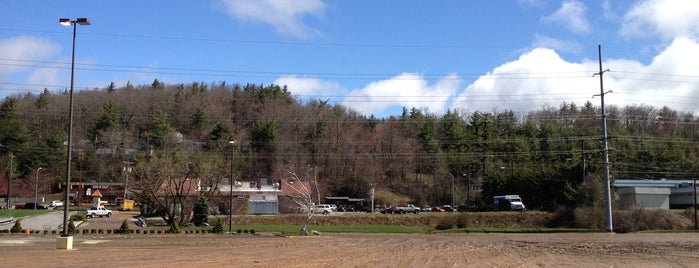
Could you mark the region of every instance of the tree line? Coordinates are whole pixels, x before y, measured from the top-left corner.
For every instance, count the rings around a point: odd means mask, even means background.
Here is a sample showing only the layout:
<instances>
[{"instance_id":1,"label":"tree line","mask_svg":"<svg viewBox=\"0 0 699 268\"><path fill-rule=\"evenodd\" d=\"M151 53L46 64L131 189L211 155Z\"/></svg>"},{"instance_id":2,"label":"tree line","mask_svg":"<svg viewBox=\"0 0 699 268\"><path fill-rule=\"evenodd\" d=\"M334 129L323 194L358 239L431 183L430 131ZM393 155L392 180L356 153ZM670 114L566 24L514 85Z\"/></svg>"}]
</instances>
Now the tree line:
<instances>
[{"instance_id":1,"label":"tree line","mask_svg":"<svg viewBox=\"0 0 699 268\"><path fill-rule=\"evenodd\" d=\"M316 177L322 196L342 196L366 198L372 186L377 190L378 204L399 202L421 204L484 204L494 195L515 194L522 195L529 208L551 209L580 202L575 194L588 177L600 177L603 171L600 108L588 102L581 105L565 102L556 107L545 107L525 113L517 113L511 110L469 111L454 109L438 114L417 108L404 107L400 114L384 118L377 118L325 100L301 100L293 96L287 86L193 82L188 84L166 85L156 79L151 85L117 87L113 82L104 88L76 91L74 95L74 159L71 173L73 181L124 182L124 165L132 166L134 181L152 184L167 177L199 178L214 186L232 175L237 179L269 178L284 179L290 169L301 176ZM607 112L612 178L617 179L691 179L697 174L697 119L692 113L673 110L669 107L638 106L607 106ZM6 97L0 105L0 165L8 176L10 155L14 158L13 176L30 180L37 167L42 167L42 180L55 191L65 179L65 164L69 93L44 91L38 94L28 93Z\"/></svg>"}]
</instances>

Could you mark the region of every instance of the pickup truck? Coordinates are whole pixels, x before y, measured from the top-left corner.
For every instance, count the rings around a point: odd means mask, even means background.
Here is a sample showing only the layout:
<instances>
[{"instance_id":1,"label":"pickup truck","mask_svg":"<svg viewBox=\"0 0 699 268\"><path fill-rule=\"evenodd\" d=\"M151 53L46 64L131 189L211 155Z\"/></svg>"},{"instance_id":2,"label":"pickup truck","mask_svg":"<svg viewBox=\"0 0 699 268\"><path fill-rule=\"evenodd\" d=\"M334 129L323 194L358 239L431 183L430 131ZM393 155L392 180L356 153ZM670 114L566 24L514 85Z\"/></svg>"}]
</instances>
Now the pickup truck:
<instances>
[{"instance_id":1,"label":"pickup truck","mask_svg":"<svg viewBox=\"0 0 699 268\"><path fill-rule=\"evenodd\" d=\"M420 212L421 210L420 208L415 206L411 204L407 204L409 205L401 206L396 206L393 211L393 213L405 214L406 213L414 213L416 214Z\"/></svg>"},{"instance_id":2,"label":"pickup truck","mask_svg":"<svg viewBox=\"0 0 699 268\"><path fill-rule=\"evenodd\" d=\"M102 217L107 216L105 217L109 217L112 215L112 211L100 206L101 207L92 207L91 209L85 210L81 210L79 213L87 215L87 217L94 218L97 216Z\"/></svg>"}]
</instances>

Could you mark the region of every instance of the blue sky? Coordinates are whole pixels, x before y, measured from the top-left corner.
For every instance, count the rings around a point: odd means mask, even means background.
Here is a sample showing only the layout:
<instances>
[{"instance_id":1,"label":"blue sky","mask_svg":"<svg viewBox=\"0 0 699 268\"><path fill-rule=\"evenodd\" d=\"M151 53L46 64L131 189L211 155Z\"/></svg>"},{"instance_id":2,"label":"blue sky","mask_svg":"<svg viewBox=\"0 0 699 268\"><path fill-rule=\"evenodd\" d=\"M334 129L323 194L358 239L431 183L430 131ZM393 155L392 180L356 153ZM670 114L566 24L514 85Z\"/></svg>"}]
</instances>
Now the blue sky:
<instances>
[{"instance_id":1,"label":"blue sky","mask_svg":"<svg viewBox=\"0 0 699 268\"><path fill-rule=\"evenodd\" d=\"M155 78L167 84L223 82L288 85L291 92L301 100L320 99L350 107L363 114L383 117L400 114L401 106L414 107L441 115L448 109L485 112L512 110L522 113L572 102L581 105L588 100L599 106L599 78L592 75L598 71L598 45L602 45L603 65L611 71L604 74L605 89L614 91L605 98L607 104L667 106L678 110L697 113L699 88L699 2L679 0L610 1L606 0L574 1L515 0L507 1L470 1L456 0L434 1L301 0L101 1L20 1L0 0L4 14L0 32L0 96L42 92L44 88L57 92L69 87L72 28L58 25L59 18L89 17L92 26L78 26L76 54L76 90L104 88L111 82L123 87L128 81L136 85L150 85Z\"/></svg>"}]
</instances>

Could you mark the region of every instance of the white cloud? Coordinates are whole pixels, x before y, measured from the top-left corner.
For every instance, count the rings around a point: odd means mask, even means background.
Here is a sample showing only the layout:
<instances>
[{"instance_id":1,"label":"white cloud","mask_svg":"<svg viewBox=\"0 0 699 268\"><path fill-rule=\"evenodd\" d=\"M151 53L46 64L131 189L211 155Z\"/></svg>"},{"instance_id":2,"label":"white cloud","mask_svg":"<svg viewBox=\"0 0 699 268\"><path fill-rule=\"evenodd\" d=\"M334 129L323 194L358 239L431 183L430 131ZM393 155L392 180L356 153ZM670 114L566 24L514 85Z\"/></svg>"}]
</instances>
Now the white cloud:
<instances>
[{"instance_id":1,"label":"white cloud","mask_svg":"<svg viewBox=\"0 0 699 268\"><path fill-rule=\"evenodd\" d=\"M699 43L687 38L681 37L673 40L671 44L647 65L643 65L635 61L623 60L611 60L606 64L612 71L607 77L611 77L608 88L624 94L615 95L611 99L617 99L617 103L621 105L633 105L644 104L658 107L667 106L675 110L699 113L696 102L699 97ZM612 70L618 70L623 71L618 73Z\"/></svg>"},{"instance_id":2,"label":"white cloud","mask_svg":"<svg viewBox=\"0 0 699 268\"><path fill-rule=\"evenodd\" d=\"M445 111L450 99L458 89L461 81L458 75L453 73L441 78L436 81L434 85L429 85L427 80L421 75L413 73L404 73L387 80L373 82L360 89L354 90L347 95L343 103L343 105L353 108L367 115L372 114L377 115L381 115L392 108L413 107L427 110L433 112L441 112Z\"/></svg>"},{"instance_id":3,"label":"white cloud","mask_svg":"<svg viewBox=\"0 0 699 268\"><path fill-rule=\"evenodd\" d=\"M635 5L624 15L621 30L622 35L626 37L652 37L659 35L666 39L672 39L677 36L687 36L697 38L699 34L699 2L695 1L673 0L646 0L640 2Z\"/></svg>"},{"instance_id":4,"label":"white cloud","mask_svg":"<svg viewBox=\"0 0 699 268\"><path fill-rule=\"evenodd\" d=\"M532 43L532 48L548 48L553 49L557 51L563 51L577 53L582 49L580 44L574 41L568 41L538 34L536 34Z\"/></svg>"},{"instance_id":5,"label":"white cloud","mask_svg":"<svg viewBox=\"0 0 699 268\"><path fill-rule=\"evenodd\" d=\"M487 74L481 76L467 87L456 99L454 106L473 111L491 112L495 109L504 109L522 112L537 110L543 107L557 107L564 102L571 102L582 105L589 100L598 107L600 99L593 99L592 95L599 94L599 77L591 77L600 70L596 59L585 59L580 62L569 62L561 58L554 50L539 48L525 53L515 60L497 67ZM605 99L606 103L621 107L629 105L649 105L657 107L667 106L675 110L699 113L696 101L699 97L699 43L687 38L677 38L647 65L635 60L625 59L606 59L602 64L611 71L604 74L604 88L614 92Z\"/></svg>"},{"instance_id":6,"label":"white cloud","mask_svg":"<svg viewBox=\"0 0 699 268\"><path fill-rule=\"evenodd\" d=\"M491 72L480 77L466 88L464 92L456 99L455 106L470 110L488 112L494 109L506 109L521 112L536 110L549 105L557 105L565 101L579 103L595 94L595 86L598 82L591 78L594 68L594 62L588 61L581 63L569 63L562 59L555 51L550 49L538 48L520 56L517 60L509 62L497 67Z\"/></svg>"},{"instance_id":7,"label":"white cloud","mask_svg":"<svg viewBox=\"0 0 699 268\"><path fill-rule=\"evenodd\" d=\"M239 20L265 23L271 25L280 33L301 38L306 38L313 29L306 25L302 19L304 15L320 16L327 7L323 0L296 0L292 1L286 0L221 0L227 13Z\"/></svg>"},{"instance_id":8,"label":"white cloud","mask_svg":"<svg viewBox=\"0 0 699 268\"><path fill-rule=\"evenodd\" d=\"M337 98L337 97L345 94L346 90L338 84L334 82L330 82L315 78L301 77L292 75L280 77L273 82L273 83L280 86L286 85L291 93L303 99L312 99L333 97Z\"/></svg>"},{"instance_id":9,"label":"white cloud","mask_svg":"<svg viewBox=\"0 0 699 268\"><path fill-rule=\"evenodd\" d=\"M575 33L586 33L590 31L590 26L585 16L587 8L585 4L581 2L572 0L568 0L563 2L560 8L556 11L548 16L542 18L541 21L549 23L558 23L569 29L571 31Z\"/></svg>"},{"instance_id":10,"label":"white cloud","mask_svg":"<svg viewBox=\"0 0 699 268\"><path fill-rule=\"evenodd\" d=\"M12 75L14 73L25 70L36 64L31 61L45 60L58 54L60 47L59 45L46 39L26 36L20 36L12 38L0 40L0 58L5 59L6 64L0 64L0 77Z\"/></svg>"}]
</instances>

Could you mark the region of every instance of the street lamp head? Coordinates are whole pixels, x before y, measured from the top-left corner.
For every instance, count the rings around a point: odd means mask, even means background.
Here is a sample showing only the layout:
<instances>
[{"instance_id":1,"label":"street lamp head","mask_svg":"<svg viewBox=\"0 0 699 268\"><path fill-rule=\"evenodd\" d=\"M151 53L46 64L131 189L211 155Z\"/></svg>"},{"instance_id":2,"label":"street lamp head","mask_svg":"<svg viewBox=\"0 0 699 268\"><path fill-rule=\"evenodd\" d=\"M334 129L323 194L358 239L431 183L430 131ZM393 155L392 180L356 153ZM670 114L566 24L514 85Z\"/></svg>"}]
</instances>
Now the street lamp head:
<instances>
[{"instance_id":1,"label":"street lamp head","mask_svg":"<svg viewBox=\"0 0 699 268\"><path fill-rule=\"evenodd\" d=\"M60 18L59 21L60 24L66 26L70 26L74 24L75 23L82 25L90 25L90 20L87 18L78 18L78 19L74 21L68 18Z\"/></svg>"},{"instance_id":2,"label":"street lamp head","mask_svg":"<svg viewBox=\"0 0 699 268\"><path fill-rule=\"evenodd\" d=\"M79 18L75 21L79 24L82 25L90 25L90 22L88 18Z\"/></svg>"},{"instance_id":3,"label":"street lamp head","mask_svg":"<svg viewBox=\"0 0 699 268\"><path fill-rule=\"evenodd\" d=\"M235 140L231 140L227 142L230 144L235 144Z\"/></svg>"}]
</instances>

